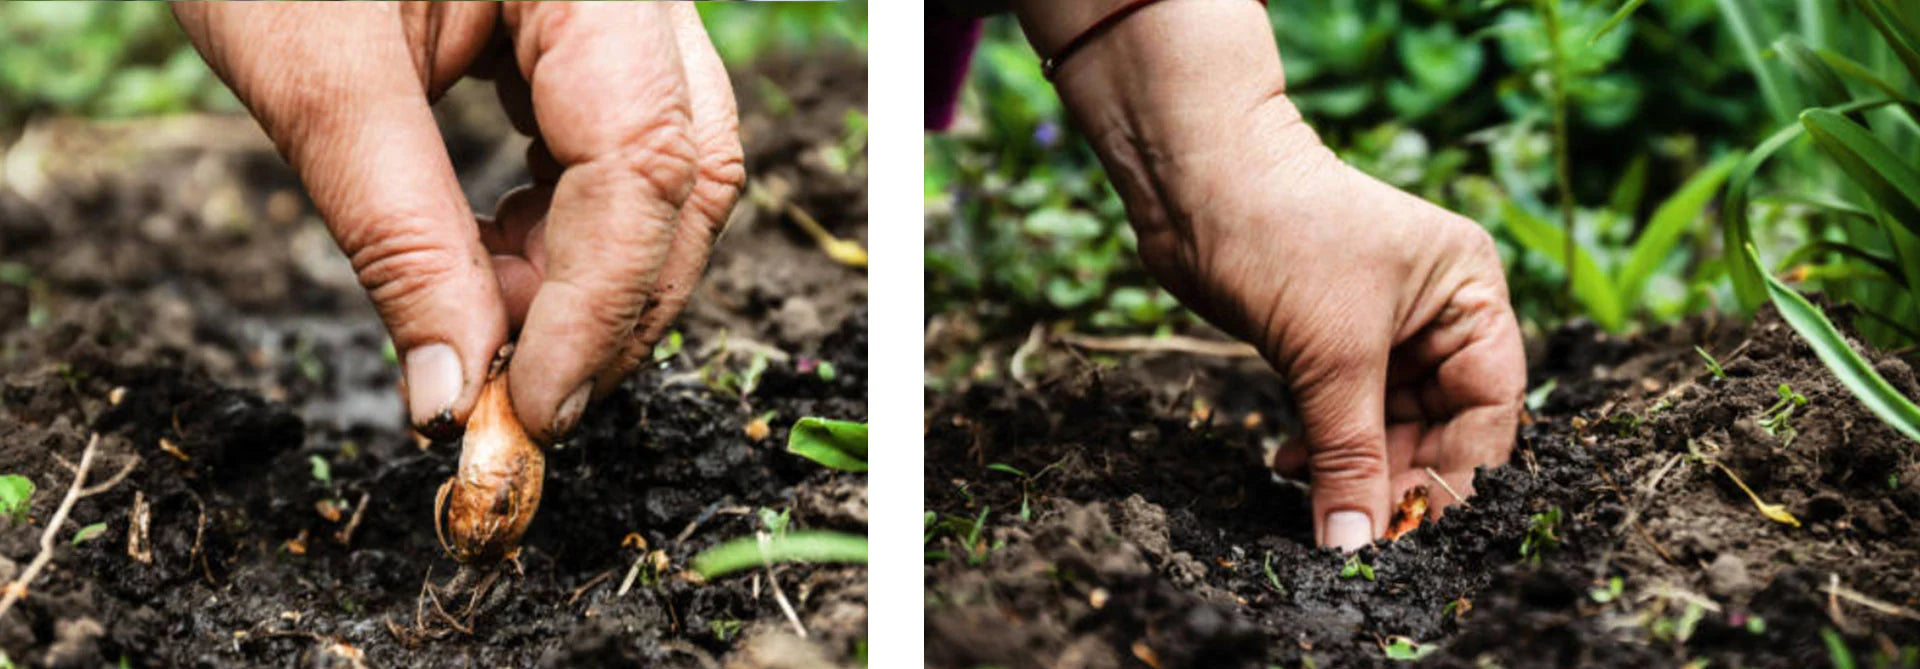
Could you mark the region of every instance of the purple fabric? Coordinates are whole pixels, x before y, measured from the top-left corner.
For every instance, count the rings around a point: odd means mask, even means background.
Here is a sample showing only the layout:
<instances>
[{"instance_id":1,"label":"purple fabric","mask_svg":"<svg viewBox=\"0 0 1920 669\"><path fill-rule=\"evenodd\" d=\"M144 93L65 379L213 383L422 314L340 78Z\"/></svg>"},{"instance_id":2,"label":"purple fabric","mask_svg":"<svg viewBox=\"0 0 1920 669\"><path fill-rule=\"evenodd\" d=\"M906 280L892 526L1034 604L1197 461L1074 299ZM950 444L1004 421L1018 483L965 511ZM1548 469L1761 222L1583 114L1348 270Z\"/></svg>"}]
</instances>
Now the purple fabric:
<instances>
[{"instance_id":1,"label":"purple fabric","mask_svg":"<svg viewBox=\"0 0 1920 669\"><path fill-rule=\"evenodd\" d=\"M925 68L925 130L940 131L947 129L953 122L973 52L982 34L982 22L978 19L954 16L931 4L927 8L925 31L926 55Z\"/></svg>"}]
</instances>

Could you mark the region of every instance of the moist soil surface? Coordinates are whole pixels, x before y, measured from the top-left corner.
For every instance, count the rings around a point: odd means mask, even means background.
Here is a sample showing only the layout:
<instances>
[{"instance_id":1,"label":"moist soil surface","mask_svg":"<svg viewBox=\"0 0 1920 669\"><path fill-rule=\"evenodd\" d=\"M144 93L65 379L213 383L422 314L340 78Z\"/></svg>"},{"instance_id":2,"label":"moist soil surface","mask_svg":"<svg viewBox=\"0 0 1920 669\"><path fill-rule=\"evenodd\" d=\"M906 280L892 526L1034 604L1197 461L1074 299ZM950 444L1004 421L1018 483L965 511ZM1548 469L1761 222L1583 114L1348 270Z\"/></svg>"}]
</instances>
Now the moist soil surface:
<instances>
[{"instance_id":1,"label":"moist soil surface","mask_svg":"<svg viewBox=\"0 0 1920 669\"><path fill-rule=\"evenodd\" d=\"M1769 308L1750 324L1692 322L1622 339L1573 325L1532 342L1530 387L1555 384L1537 400L1506 467L1479 472L1472 504L1359 554L1371 578L1341 554L1314 548L1308 498L1299 484L1278 481L1258 464L1287 420L1277 381L1258 361L1137 354L1095 359L1053 346L1023 356L1051 371L1019 381L988 381L929 396L925 497L938 520L930 525L926 574L927 658L929 667L1337 667L1393 665L1414 654L1426 666L1465 667L1828 667L1837 644L1861 666L1916 666L1920 650L1920 470L1912 443L1870 415ZM1908 362L1872 353L1877 369L1908 397L1920 397L1920 383ZM1764 420L1783 384L1806 399L1785 421ZM1769 520L1728 471L1766 502L1781 505L1800 526ZM1695 345L1716 355L1726 376L1710 374Z\"/></svg>"},{"instance_id":2,"label":"moist soil surface","mask_svg":"<svg viewBox=\"0 0 1920 669\"><path fill-rule=\"evenodd\" d=\"M26 475L38 488L24 517L0 519L0 583L27 566L92 434L100 438L89 484L128 471L109 491L80 500L55 536L53 561L0 624L0 652L19 666L489 666L836 667L858 665L866 640L865 566L791 565L700 582L687 565L701 550L764 528L760 508L789 512L791 528L866 533L866 476L834 472L784 451L788 428L803 415L866 420L865 271L835 264L777 210L741 202L701 289L678 325L681 343L656 350L655 363L588 412L575 436L548 451L546 492L515 568L503 568L477 603L441 587L459 570L434 537L434 491L453 473L459 444L420 442L404 427L395 364L382 327L289 171L247 118L197 116L115 123L44 119L8 138L0 208L0 474ZM847 112L865 107L865 70L859 58L813 55L736 72L751 188L773 178L794 185L783 195L841 237L865 241L865 152L845 161ZM524 177L523 150L484 84L462 84L438 108L452 155L478 211ZM794 607L794 620L782 614L776 591Z\"/></svg>"}]
</instances>

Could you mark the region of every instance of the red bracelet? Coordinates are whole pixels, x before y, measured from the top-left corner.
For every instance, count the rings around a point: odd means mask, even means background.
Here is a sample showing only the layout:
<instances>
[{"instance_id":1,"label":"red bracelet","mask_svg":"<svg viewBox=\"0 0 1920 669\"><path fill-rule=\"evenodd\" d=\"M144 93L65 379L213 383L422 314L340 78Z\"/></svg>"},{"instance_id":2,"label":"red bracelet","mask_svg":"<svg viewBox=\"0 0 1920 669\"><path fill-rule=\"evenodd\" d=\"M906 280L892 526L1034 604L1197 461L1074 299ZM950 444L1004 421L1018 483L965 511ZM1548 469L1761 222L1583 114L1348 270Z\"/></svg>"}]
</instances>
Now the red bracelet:
<instances>
[{"instance_id":1,"label":"red bracelet","mask_svg":"<svg viewBox=\"0 0 1920 669\"><path fill-rule=\"evenodd\" d=\"M1043 76L1049 80L1053 80L1062 62L1096 38L1138 11L1161 0L1131 0L1099 20L1070 40L1053 55L1043 59L1041 65ZM1268 0L1256 0L1263 8L1268 6Z\"/></svg>"}]
</instances>

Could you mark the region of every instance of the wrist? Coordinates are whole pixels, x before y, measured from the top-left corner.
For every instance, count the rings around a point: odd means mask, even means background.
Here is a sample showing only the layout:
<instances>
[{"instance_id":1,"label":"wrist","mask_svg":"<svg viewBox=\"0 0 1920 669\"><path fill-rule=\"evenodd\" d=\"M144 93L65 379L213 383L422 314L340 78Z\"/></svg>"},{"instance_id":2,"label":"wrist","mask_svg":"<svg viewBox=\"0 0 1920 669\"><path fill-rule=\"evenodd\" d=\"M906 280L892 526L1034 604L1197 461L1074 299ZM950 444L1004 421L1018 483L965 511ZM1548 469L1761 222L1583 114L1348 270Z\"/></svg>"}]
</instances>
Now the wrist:
<instances>
[{"instance_id":1,"label":"wrist","mask_svg":"<svg viewBox=\"0 0 1920 669\"><path fill-rule=\"evenodd\" d=\"M1219 189L1246 186L1251 176L1268 189L1289 187L1299 175L1321 171L1333 159L1285 95L1286 83L1278 49L1264 8L1255 0L1163 0L1141 8L1085 44L1055 72L1054 83L1074 121L1101 159L1137 226L1154 227L1216 195ZM1084 2L1029 0L1019 7L1022 23L1039 53L1049 55L1129 0L1091 0Z\"/></svg>"}]
</instances>

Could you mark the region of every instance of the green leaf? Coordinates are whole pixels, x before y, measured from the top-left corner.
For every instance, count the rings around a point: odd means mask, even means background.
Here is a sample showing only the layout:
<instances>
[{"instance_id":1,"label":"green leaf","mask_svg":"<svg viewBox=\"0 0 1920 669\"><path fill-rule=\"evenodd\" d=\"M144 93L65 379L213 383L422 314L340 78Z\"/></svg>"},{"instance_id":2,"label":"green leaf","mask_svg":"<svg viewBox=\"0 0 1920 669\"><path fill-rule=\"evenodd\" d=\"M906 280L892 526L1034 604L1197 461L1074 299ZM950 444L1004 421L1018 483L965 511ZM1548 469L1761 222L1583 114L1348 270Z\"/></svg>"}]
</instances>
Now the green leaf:
<instances>
[{"instance_id":1,"label":"green leaf","mask_svg":"<svg viewBox=\"0 0 1920 669\"><path fill-rule=\"evenodd\" d=\"M1910 19L1903 19L1881 0L1851 0L1855 6L1881 34L1915 81L1920 81L1920 33L1920 27L1913 26Z\"/></svg>"},{"instance_id":2,"label":"green leaf","mask_svg":"<svg viewBox=\"0 0 1920 669\"><path fill-rule=\"evenodd\" d=\"M1585 307L1589 316L1605 330L1618 331L1624 328L1627 320L1624 307L1613 282L1608 279L1590 253L1583 247L1576 247L1575 267L1568 270L1573 274L1573 294ZM1557 226L1527 211L1515 203L1506 201L1502 208L1502 219L1516 238L1524 246L1551 259L1557 264L1564 264L1565 233Z\"/></svg>"},{"instance_id":3,"label":"green leaf","mask_svg":"<svg viewBox=\"0 0 1920 669\"><path fill-rule=\"evenodd\" d=\"M1814 350L1817 356L1871 412L1892 427L1916 442L1920 442L1920 407L1900 394L1868 363L1855 352L1821 311L1798 293L1771 276L1763 274L1770 297L1786 321ZM1745 251L1756 266L1759 262L1757 253L1750 244Z\"/></svg>"},{"instance_id":4,"label":"green leaf","mask_svg":"<svg viewBox=\"0 0 1920 669\"><path fill-rule=\"evenodd\" d=\"M1432 653L1438 647L1430 645L1421 644L1407 637L1395 635L1384 649L1385 656L1390 660L1401 661L1416 661Z\"/></svg>"},{"instance_id":5,"label":"green leaf","mask_svg":"<svg viewBox=\"0 0 1920 669\"><path fill-rule=\"evenodd\" d=\"M311 454L309 460L311 477L324 486L331 487L332 483L330 464L327 459L318 454Z\"/></svg>"},{"instance_id":6,"label":"green leaf","mask_svg":"<svg viewBox=\"0 0 1920 669\"><path fill-rule=\"evenodd\" d=\"M1029 478L1028 474L1022 470L1005 463L991 463L986 466L987 469L1013 475L1022 478Z\"/></svg>"},{"instance_id":7,"label":"green leaf","mask_svg":"<svg viewBox=\"0 0 1920 669\"><path fill-rule=\"evenodd\" d=\"M28 512L30 500L36 488L32 480L24 476L14 474L0 475L0 516L9 516L19 519L24 519Z\"/></svg>"},{"instance_id":8,"label":"green leaf","mask_svg":"<svg viewBox=\"0 0 1920 669\"><path fill-rule=\"evenodd\" d=\"M72 545L77 545L95 539L106 531L107 527L106 522L98 522L83 527L76 532L72 540Z\"/></svg>"},{"instance_id":9,"label":"green leaf","mask_svg":"<svg viewBox=\"0 0 1920 669\"><path fill-rule=\"evenodd\" d=\"M1739 160L1738 156L1727 156L1711 164L1693 176L1655 210L1648 224L1635 242L1618 278L1617 291L1619 298L1628 304L1635 304L1647 281L1672 252L1684 233L1701 215Z\"/></svg>"},{"instance_id":10,"label":"green leaf","mask_svg":"<svg viewBox=\"0 0 1920 669\"><path fill-rule=\"evenodd\" d=\"M1831 158L1877 203L1910 232L1920 236L1920 172L1915 172L1911 158L1903 159L1870 131L1845 117L1824 109L1810 109L1800 114L1800 121L1821 151Z\"/></svg>"},{"instance_id":11,"label":"green leaf","mask_svg":"<svg viewBox=\"0 0 1920 669\"><path fill-rule=\"evenodd\" d=\"M652 348L652 359L656 362L666 361L679 354L684 349L684 338L681 332L677 330L671 330L663 341Z\"/></svg>"},{"instance_id":12,"label":"green leaf","mask_svg":"<svg viewBox=\"0 0 1920 669\"><path fill-rule=\"evenodd\" d=\"M830 531L794 531L778 536L753 536L736 538L701 553L692 560L693 570L709 579L760 566L790 562L817 563L866 563L868 558L868 541L865 537Z\"/></svg>"},{"instance_id":13,"label":"green leaf","mask_svg":"<svg viewBox=\"0 0 1920 669\"><path fill-rule=\"evenodd\" d=\"M1751 311L1767 300L1767 295L1760 265L1740 251L1755 242L1747 214L1748 190L1760 167L1774 154L1802 135L1806 131L1801 123L1791 123L1784 126L1771 135L1746 156L1728 179L1727 193L1721 210L1722 220L1723 245L1728 259L1727 270L1743 311ZM1835 113L1844 114L1862 111L1889 104L1890 100L1880 99L1856 102L1830 108Z\"/></svg>"},{"instance_id":14,"label":"green leaf","mask_svg":"<svg viewBox=\"0 0 1920 669\"><path fill-rule=\"evenodd\" d=\"M1759 10L1749 0L1717 0L1717 4L1724 19L1728 30L1734 37L1741 54L1758 83L1768 107L1777 121L1790 120L1792 111L1800 106L1787 97L1787 91L1778 72L1762 55L1762 40L1756 31L1763 25Z\"/></svg>"},{"instance_id":15,"label":"green leaf","mask_svg":"<svg viewBox=\"0 0 1920 669\"><path fill-rule=\"evenodd\" d=\"M867 425L863 423L828 419L817 417L803 417L790 430L787 451L834 469L853 472L867 472Z\"/></svg>"},{"instance_id":16,"label":"green leaf","mask_svg":"<svg viewBox=\"0 0 1920 669\"><path fill-rule=\"evenodd\" d=\"M1795 250L1778 265L1787 268L1803 263L1815 256L1826 253L1834 253L1872 265L1889 276L1891 280L1904 287L1908 287L1908 282L1895 260L1878 255L1847 243L1827 240L1820 240L1806 244Z\"/></svg>"},{"instance_id":17,"label":"green leaf","mask_svg":"<svg viewBox=\"0 0 1920 669\"><path fill-rule=\"evenodd\" d=\"M1625 21L1648 0L1628 0L1589 38L1589 45L1596 42Z\"/></svg>"},{"instance_id":18,"label":"green leaf","mask_svg":"<svg viewBox=\"0 0 1920 669\"><path fill-rule=\"evenodd\" d=\"M1851 97L1836 72L1798 37L1789 35L1781 38L1774 43L1773 49L1797 76L1811 93L1815 101L1821 105L1843 104Z\"/></svg>"},{"instance_id":19,"label":"green leaf","mask_svg":"<svg viewBox=\"0 0 1920 669\"><path fill-rule=\"evenodd\" d=\"M1824 48L1815 50L1816 55L1832 69L1842 75L1862 82L1880 91L1888 97L1899 103L1908 116L1916 122L1920 124L1920 100L1896 87L1861 64L1839 53Z\"/></svg>"}]
</instances>

